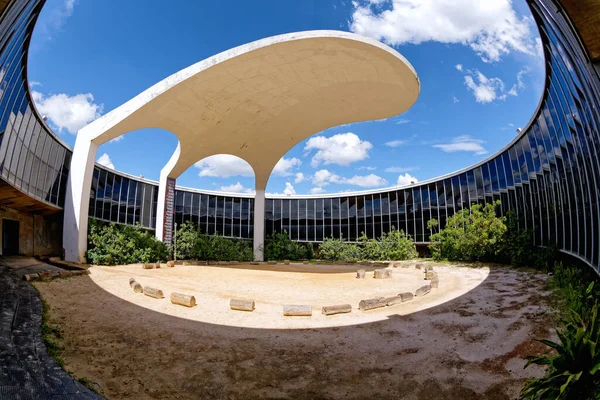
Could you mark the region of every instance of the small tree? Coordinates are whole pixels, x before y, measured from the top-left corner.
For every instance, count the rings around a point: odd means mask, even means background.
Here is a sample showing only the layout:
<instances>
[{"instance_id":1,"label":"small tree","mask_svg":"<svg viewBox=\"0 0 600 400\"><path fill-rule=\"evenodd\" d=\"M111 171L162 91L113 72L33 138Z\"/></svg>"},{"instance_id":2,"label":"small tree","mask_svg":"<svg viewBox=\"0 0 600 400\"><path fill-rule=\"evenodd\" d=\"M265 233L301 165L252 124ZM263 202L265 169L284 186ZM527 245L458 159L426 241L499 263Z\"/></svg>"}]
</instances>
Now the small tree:
<instances>
[{"instance_id":1,"label":"small tree","mask_svg":"<svg viewBox=\"0 0 600 400\"><path fill-rule=\"evenodd\" d=\"M463 209L448 218L446 227L438 233L432 235L430 249L434 258L444 257L453 260L475 261L490 260L499 254L506 229L505 218L496 216L495 208L499 206L500 202L488 203L483 207L477 203L468 210Z\"/></svg>"}]
</instances>

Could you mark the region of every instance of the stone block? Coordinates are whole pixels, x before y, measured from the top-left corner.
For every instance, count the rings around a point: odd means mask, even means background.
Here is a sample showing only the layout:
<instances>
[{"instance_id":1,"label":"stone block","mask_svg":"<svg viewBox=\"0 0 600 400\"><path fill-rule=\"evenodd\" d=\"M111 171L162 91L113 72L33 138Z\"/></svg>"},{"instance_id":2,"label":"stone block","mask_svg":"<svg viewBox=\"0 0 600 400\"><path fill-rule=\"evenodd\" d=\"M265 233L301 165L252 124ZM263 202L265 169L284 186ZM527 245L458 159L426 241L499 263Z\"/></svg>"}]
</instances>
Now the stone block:
<instances>
[{"instance_id":1,"label":"stone block","mask_svg":"<svg viewBox=\"0 0 600 400\"><path fill-rule=\"evenodd\" d=\"M27 281L34 281L39 279L40 278L39 274L35 273L30 273L32 274L25 274L23 277L24 280Z\"/></svg>"},{"instance_id":2,"label":"stone block","mask_svg":"<svg viewBox=\"0 0 600 400\"><path fill-rule=\"evenodd\" d=\"M416 297L421 296L423 296L427 294L431 291L431 286L429 285L424 285L416 290L415 295Z\"/></svg>"},{"instance_id":3,"label":"stone block","mask_svg":"<svg viewBox=\"0 0 600 400\"><path fill-rule=\"evenodd\" d=\"M392 270L386 269L378 269L374 271L374 278L377 279L386 279L391 278L392 274Z\"/></svg>"},{"instance_id":4,"label":"stone block","mask_svg":"<svg viewBox=\"0 0 600 400\"><path fill-rule=\"evenodd\" d=\"M401 293L397 296L401 297L402 301L402 302L406 302L412 300L414 296L413 293L407 292L403 292L405 293Z\"/></svg>"}]
</instances>

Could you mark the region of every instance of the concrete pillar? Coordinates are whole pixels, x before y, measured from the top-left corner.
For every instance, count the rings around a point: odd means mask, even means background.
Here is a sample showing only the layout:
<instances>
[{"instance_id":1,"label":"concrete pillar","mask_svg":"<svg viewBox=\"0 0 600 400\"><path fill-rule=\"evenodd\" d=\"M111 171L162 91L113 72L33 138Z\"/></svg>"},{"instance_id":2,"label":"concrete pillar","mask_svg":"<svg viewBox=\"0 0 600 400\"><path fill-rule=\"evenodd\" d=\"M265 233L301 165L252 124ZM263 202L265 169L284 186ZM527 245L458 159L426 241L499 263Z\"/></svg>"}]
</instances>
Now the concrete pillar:
<instances>
[{"instance_id":1,"label":"concrete pillar","mask_svg":"<svg viewBox=\"0 0 600 400\"><path fill-rule=\"evenodd\" d=\"M159 181L158 196L156 213L156 217L155 236L158 241L163 241L163 236L164 234L163 229L163 225L165 214L165 200L166 194L167 174L163 174L162 170Z\"/></svg>"},{"instance_id":2,"label":"concrete pillar","mask_svg":"<svg viewBox=\"0 0 600 400\"><path fill-rule=\"evenodd\" d=\"M173 232L174 205L175 189L176 180L168 177L161 174L159 185L159 189L157 206L156 231L155 235L158 240L165 242L169 246L172 244Z\"/></svg>"},{"instance_id":3,"label":"concrete pillar","mask_svg":"<svg viewBox=\"0 0 600 400\"><path fill-rule=\"evenodd\" d=\"M264 261L264 222L265 200L265 190L258 190L257 188L255 197L254 208L254 234L253 241L254 261Z\"/></svg>"},{"instance_id":4,"label":"concrete pillar","mask_svg":"<svg viewBox=\"0 0 600 400\"><path fill-rule=\"evenodd\" d=\"M165 241L164 223L167 206L167 193L170 179L169 176L171 173L179 158L180 152L180 144L178 143L177 148L167 163L161 170L159 182L159 188L157 206L156 215L155 238L160 241ZM174 197L175 178L172 178L172 194ZM172 214L170 218L174 218Z\"/></svg>"},{"instance_id":5,"label":"concrete pillar","mask_svg":"<svg viewBox=\"0 0 600 400\"><path fill-rule=\"evenodd\" d=\"M67 184L64 208L63 239L63 244L65 255L65 260L75 262L85 262L85 255L87 248L87 239L89 204L92 178L98 145L94 143L83 135L78 133L71 161L69 175Z\"/></svg>"}]
</instances>

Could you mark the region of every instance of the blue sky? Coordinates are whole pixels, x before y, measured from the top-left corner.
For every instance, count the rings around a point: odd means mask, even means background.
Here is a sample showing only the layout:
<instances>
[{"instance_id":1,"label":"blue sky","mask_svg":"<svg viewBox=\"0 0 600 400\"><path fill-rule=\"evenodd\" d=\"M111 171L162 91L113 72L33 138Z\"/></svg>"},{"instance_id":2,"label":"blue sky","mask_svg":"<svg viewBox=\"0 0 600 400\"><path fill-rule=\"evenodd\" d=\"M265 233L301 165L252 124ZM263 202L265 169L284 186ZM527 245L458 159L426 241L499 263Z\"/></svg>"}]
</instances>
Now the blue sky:
<instances>
[{"instance_id":1,"label":"blue sky","mask_svg":"<svg viewBox=\"0 0 600 400\"><path fill-rule=\"evenodd\" d=\"M543 86L544 72L538 33L524 0L372 0L355 2L335 0L272 0L213 2L186 0L166 3L158 0L140 2L108 0L47 0L33 35L29 56L28 75L39 111L63 140L73 147L77 130L94 119L118 106L172 73L229 48L269 36L303 30L328 29L350 31L373 37L394 47L410 61L420 77L421 92L416 104L406 113L390 119L342 126L326 130L299 144L285 155L269 180L267 192L293 194L342 192L400 185L428 179L466 167L489 156L504 146L515 136L517 127L525 126L538 104ZM176 137L167 131L143 130L126 134L118 140L101 145L98 152L99 162L130 174L156 180L177 145ZM198 162L178 178L178 185L210 190L249 191L255 188L251 170L244 161L227 156L216 156Z\"/></svg>"}]
</instances>

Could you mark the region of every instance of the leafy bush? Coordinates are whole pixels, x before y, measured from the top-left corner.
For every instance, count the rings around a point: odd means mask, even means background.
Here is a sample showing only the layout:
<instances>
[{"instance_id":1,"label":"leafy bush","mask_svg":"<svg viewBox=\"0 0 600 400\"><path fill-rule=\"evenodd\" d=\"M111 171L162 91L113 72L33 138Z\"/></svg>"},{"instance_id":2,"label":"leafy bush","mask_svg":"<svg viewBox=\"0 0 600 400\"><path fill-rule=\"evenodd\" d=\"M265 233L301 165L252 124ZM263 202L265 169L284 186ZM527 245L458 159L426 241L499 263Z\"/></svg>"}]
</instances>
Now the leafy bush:
<instances>
[{"instance_id":1,"label":"leafy bush","mask_svg":"<svg viewBox=\"0 0 600 400\"><path fill-rule=\"evenodd\" d=\"M267 260L301 260L313 258L313 250L312 243L309 243L306 247L290 239L286 231L282 233L277 233L267 238L267 242L264 251L264 258Z\"/></svg>"},{"instance_id":2,"label":"leafy bush","mask_svg":"<svg viewBox=\"0 0 600 400\"><path fill-rule=\"evenodd\" d=\"M564 328L558 331L559 343L547 340L538 340L556 351L553 355L541 357L529 357L526 367L532 364L549 366L546 375L542 378L530 380L521 391L522 399L600 399L600 320L598 316L598 302L591 309L589 318L585 318L576 313L566 322ZM588 288L588 292L592 290L594 282Z\"/></svg>"},{"instance_id":3,"label":"leafy bush","mask_svg":"<svg viewBox=\"0 0 600 400\"><path fill-rule=\"evenodd\" d=\"M346 242L341 238L332 238L325 238L323 242L320 244L319 249L320 257L326 260L335 261L342 260L343 254L346 247L353 246L357 246L350 243Z\"/></svg>"},{"instance_id":4,"label":"leafy bush","mask_svg":"<svg viewBox=\"0 0 600 400\"><path fill-rule=\"evenodd\" d=\"M359 245L347 242L342 239L326 238L320 246L319 251L322 258L332 261L384 260L403 260L418 257L415 245L411 238L402 231L393 227L390 232L382 234L381 238L377 239L369 239L363 232L359 238Z\"/></svg>"},{"instance_id":5,"label":"leafy bush","mask_svg":"<svg viewBox=\"0 0 600 400\"><path fill-rule=\"evenodd\" d=\"M167 246L139 226L118 225L113 223L106 223L90 218L89 223L88 245L87 258L89 263L100 265L110 265L154 262L159 261L166 261L169 254L169 250Z\"/></svg>"},{"instance_id":6,"label":"leafy bush","mask_svg":"<svg viewBox=\"0 0 600 400\"><path fill-rule=\"evenodd\" d=\"M526 384L521 393L522 398L531 399L600 399L600 321L598 317L600 294L600 281L596 273L586 266L567 266L557 262L554 266L554 273L550 284L560 300L559 305L563 315L561 329L557 332L559 343L546 340L539 340L554 350L550 356L540 357L528 357L527 366L532 364L549 366L543 378L533 379Z\"/></svg>"},{"instance_id":7,"label":"leafy bush","mask_svg":"<svg viewBox=\"0 0 600 400\"><path fill-rule=\"evenodd\" d=\"M252 242L240 239L226 238L222 236L214 235L204 235L198 227L191 221L187 221L178 227L176 235L176 250L178 259L214 260L233 261L251 261L253 258Z\"/></svg>"},{"instance_id":8,"label":"leafy bush","mask_svg":"<svg viewBox=\"0 0 600 400\"><path fill-rule=\"evenodd\" d=\"M368 239L363 232L359 240L362 245L362 259L367 260L404 260L418 257L415 245L410 236L406 234L401 230L397 230L394 226L390 232L384 232L379 239Z\"/></svg>"},{"instance_id":9,"label":"leafy bush","mask_svg":"<svg viewBox=\"0 0 600 400\"><path fill-rule=\"evenodd\" d=\"M448 218L446 227L438 233L431 235L431 242L430 249L433 257L437 259L442 258L453 260L476 261L489 261L495 259L502 251L503 236L507 230L504 217L496 217L495 208L499 206L500 201L484 205L483 210L480 204L473 204L470 209L463 209Z\"/></svg>"}]
</instances>

